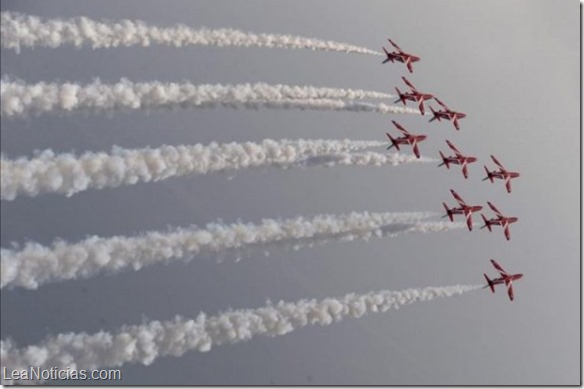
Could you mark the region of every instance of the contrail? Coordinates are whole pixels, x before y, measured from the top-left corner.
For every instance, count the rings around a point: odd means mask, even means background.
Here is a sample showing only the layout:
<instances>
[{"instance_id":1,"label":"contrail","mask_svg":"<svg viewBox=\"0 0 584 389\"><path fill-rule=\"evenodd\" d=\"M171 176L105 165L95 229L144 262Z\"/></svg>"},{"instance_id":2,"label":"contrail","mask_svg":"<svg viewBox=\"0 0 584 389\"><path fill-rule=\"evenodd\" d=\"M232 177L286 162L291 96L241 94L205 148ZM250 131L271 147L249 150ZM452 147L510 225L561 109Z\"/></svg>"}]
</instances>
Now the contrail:
<instances>
[{"instance_id":1,"label":"contrail","mask_svg":"<svg viewBox=\"0 0 584 389\"><path fill-rule=\"evenodd\" d=\"M12 160L0 156L0 199L5 200L13 200L18 196L36 196L43 193L59 193L69 196L88 189L98 189L136 184L140 182L157 182L171 177L216 172L234 171L246 168L269 167L289 168L295 166L334 166L345 165L364 166L397 165L405 163L437 162L429 158L416 159L414 155L387 154L372 152L352 154L346 151L382 146L386 142L354 140L277 140L266 139L259 143L251 142L201 145L163 146L159 148L127 149L114 146L110 153L100 152L86 152L79 156L69 153L55 154L51 149L41 152L31 159L24 157Z\"/></svg>"},{"instance_id":2,"label":"contrail","mask_svg":"<svg viewBox=\"0 0 584 389\"><path fill-rule=\"evenodd\" d=\"M210 29L206 28L194 29L184 25L177 25L167 28L150 25L140 20L97 21L84 17L65 19L52 19L44 20L39 17L12 12L2 12L0 28L1 44L2 48L13 49L17 52L22 48L46 47L55 48L65 45L72 45L76 47L90 46L94 49L103 48L141 46L145 47L155 44L182 47L194 45L209 46L255 47L316 50L363 54L382 56L380 52L349 44L290 35L272 34L255 34L232 29Z\"/></svg>"},{"instance_id":3,"label":"contrail","mask_svg":"<svg viewBox=\"0 0 584 389\"><path fill-rule=\"evenodd\" d=\"M52 112L137 110L142 109L213 107L220 106L235 108L254 108L263 106L270 108L292 108L303 109L363 111L386 113L420 113L415 109L383 104L360 103L351 100L360 99L384 99L393 95L374 91L304 86L273 85L262 83L232 85L152 82L136 83L124 79L114 84L107 84L97 80L90 84L62 83L44 83L28 84L22 81L10 81L5 78L0 82L1 116L14 117ZM348 102L341 99L351 99Z\"/></svg>"},{"instance_id":4,"label":"contrail","mask_svg":"<svg viewBox=\"0 0 584 389\"><path fill-rule=\"evenodd\" d=\"M383 213L355 212L341 215L318 215L312 218L298 217L290 219L264 219L258 224L238 222L230 224L220 222L210 223L203 227L178 228L173 231L150 231L133 237L117 236L106 238L91 236L77 243L68 243L58 239L50 246L44 246L34 242L27 242L22 249L0 249L1 272L0 277L0 287L17 286L32 289L49 282L92 277L104 272L113 273L129 268L137 271L144 267L172 260L192 261L193 256L279 242L287 243L294 239L301 240L338 237L342 240L357 238L367 240L373 237L380 237L396 232L437 232L465 228L465 223L437 222L421 222L419 221L438 214L425 212L403 213Z\"/></svg>"},{"instance_id":5,"label":"contrail","mask_svg":"<svg viewBox=\"0 0 584 389\"><path fill-rule=\"evenodd\" d=\"M384 290L360 294L351 293L339 298L312 299L293 302L280 302L255 309L228 310L215 316L209 316L201 312L194 320L177 316L169 321L153 321L140 325L126 325L113 333L102 331L93 334L83 333L64 333L47 338L38 344L19 349L9 340L0 342L3 365L10 370L28 370L31 365L46 368L54 367L65 370L74 366L77 370L84 369L90 370L109 367L117 367L129 363L152 364L157 358L168 356L179 357L191 350L206 352L215 346L247 341L259 335L274 337L311 325L327 326L346 318L360 318L371 313L385 312L391 309L396 309L420 301L429 301L443 297L453 297L482 288L482 285L455 285L440 287L430 287L397 291Z\"/></svg>"}]
</instances>

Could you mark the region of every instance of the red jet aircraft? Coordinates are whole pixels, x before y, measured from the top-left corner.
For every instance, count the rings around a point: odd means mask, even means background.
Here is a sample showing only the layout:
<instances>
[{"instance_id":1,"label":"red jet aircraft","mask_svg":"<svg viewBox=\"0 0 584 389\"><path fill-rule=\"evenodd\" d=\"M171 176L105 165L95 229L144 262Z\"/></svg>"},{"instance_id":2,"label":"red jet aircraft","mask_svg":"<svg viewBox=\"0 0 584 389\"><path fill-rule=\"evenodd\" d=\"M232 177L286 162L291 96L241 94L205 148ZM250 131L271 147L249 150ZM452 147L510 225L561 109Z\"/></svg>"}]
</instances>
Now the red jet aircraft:
<instances>
[{"instance_id":1,"label":"red jet aircraft","mask_svg":"<svg viewBox=\"0 0 584 389\"><path fill-rule=\"evenodd\" d=\"M518 221L518 217L509 217L503 216L501 212L490 202L487 202L490 208L496 213L497 217L489 220L481 213L481 215L486 225L480 228L487 228L492 232L491 226L495 225L499 225L503 227L505 236L507 240L510 240L510 232L509 228L510 224L514 223Z\"/></svg>"},{"instance_id":2,"label":"red jet aircraft","mask_svg":"<svg viewBox=\"0 0 584 389\"><path fill-rule=\"evenodd\" d=\"M439 166L445 165L449 170L449 164L455 164L462 165L462 172L465 179L468 178L467 164L478 161L476 157L462 155L459 151L450 141L446 140L447 145L455 152L455 156L451 156L447 157L440 151L439 152L442 158L443 162Z\"/></svg>"},{"instance_id":3,"label":"red jet aircraft","mask_svg":"<svg viewBox=\"0 0 584 389\"><path fill-rule=\"evenodd\" d=\"M472 231L472 213L480 211L483 207L479 205L469 206L464 201L455 191L451 189L452 194L459 204L459 207L455 208L449 209L445 203L442 204L446 210L447 214L451 221L454 221L453 215L458 214L463 214L466 218L467 224L469 231Z\"/></svg>"},{"instance_id":4,"label":"red jet aircraft","mask_svg":"<svg viewBox=\"0 0 584 389\"><path fill-rule=\"evenodd\" d=\"M485 165L484 167L487 174L487 177L483 179L483 181L489 179L492 183L494 178L500 179L504 179L506 188L508 193L511 193L511 178L515 178L520 176L520 173L516 172L512 172L505 169L499 161L491 154L492 161L499 167L499 171L489 171Z\"/></svg>"},{"instance_id":5,"label":"red jet aircraft","mask_svg":"<svg viewBox=\"0 0 584 389\"><path fill-rule=\"evenodd\" d=\"M389 133L385 133L392 143L387 149L394 147L398 150L400 150L399 147L400 144L407 144L413 146L413 151L417 158L420 158L420 153L418 147L418 143L426 139L427 135L414 135L410 134L407 130L398 123L392 120L392 122L396 128L404 134L404 136L397 138L393 138Z\"/></svg>"},{"instance_id":6,"label":"red jet aircraft","mask_svg":"<svg viewBox=\"0 0 584 389\"><path fill-rule=\"evenodd\" d=\"M430 108L434 116L429 122L436 120L441 121L441 119L449 120L453 123L456 130L460 130L458 120L466 117L466 114L454 111L449 109L445 104L435 97L435 101L445 109L443 110L435 111L430 105Z\"/></svg>"},{"instance_id":7,"label":"red jet aircraft","mask_svg":"<svg viewBox=\"0 0 584 389\"><path fill-rule=\"evenodd\" d=\"M493 293L495 293L495 285L501 284L505 284L507 286L508 296L512 302L514 298L514 294L512 284L513 281L521 279L523 276L523 274L508 274L495 260L491 259L492 264L500 273L501 277L491 280L485 273L484 276L488 284L485 288L489 286Z\"/></svg>"},{"instance_id":8,"label":"red jet aircraft","mask_svg":"<svg viewBox=\"0 0 584 389\"><path fill-rule=\"evenodd\" d=\"M397 51L390 53L383 46L382 48L387 57L382 63L384 64L390 61L393 63L395 61L405 63L410 73L414 72L413 71L412 63L419 61L420 57L410 54L406 53L395 43L390 39L388 39L389 42Z\"/></svg>"},{"instance_id":9,"label":"red jet aircraft","mask_svg":"<svg viewBox=\"0 0 584 389\"><path fill-rule=\"evenodd\" d=\"M405 77L401 76L403 80L410 89L410 92L401 93L397 87L395 88L399 96L399 99L395 101L396 103L400 101L406 106L406 100L414 101L419 103L419 109L422 115L426 114L425 113L424 105L424 101L435 97L431 94L423 93L418 91L412 83L408 81Z\"/></svg>"}]
</instances>

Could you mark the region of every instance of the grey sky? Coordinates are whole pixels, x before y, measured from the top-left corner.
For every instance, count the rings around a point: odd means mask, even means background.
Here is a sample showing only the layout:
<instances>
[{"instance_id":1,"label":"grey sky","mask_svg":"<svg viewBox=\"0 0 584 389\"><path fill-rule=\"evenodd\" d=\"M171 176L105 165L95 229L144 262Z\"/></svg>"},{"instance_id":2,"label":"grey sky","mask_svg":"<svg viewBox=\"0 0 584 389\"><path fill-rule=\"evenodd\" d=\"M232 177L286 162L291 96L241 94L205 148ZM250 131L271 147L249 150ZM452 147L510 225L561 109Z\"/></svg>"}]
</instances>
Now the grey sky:
<instances>
[{"instance_id":1,"label":"grey sky","mask_svg":"<svg viewBox=\"0 0 584 389\"><path fill-rule=\"evenodd\" d=\"M221 174L170 179L160 183L84 192L71 197L48 195L1 203L1 246L32 240L46 244L58 237L74 242L90 234L113 236L214 221L257 221L262 218L356 211L441 211L441 202L453 203L448 189L455 189L470 202L484 204L489 199L504 212L521 218L512 228L512 240L506 243L500 231L462 231L333 244L295 252L274 250L269 258L259 255L220 264L208 258L85 280L48 285L34 292L17 289L2 292L2 340L8 337L25 346L57 332L110 330L147 319L168 319L177 314L191 317L202 311L213 314L228 308L255 308L271 301L329 297L371 290L481 283L483 272L494 274L488 260L495 257L508 271L526 274L516 286L516 300L510 304L501 288L495 295L481 291L322 327L309 327L278 338L256 338L244 344L217 347L205 355L194 351L179 358L161 358L150 366L125 365L124 384L485 384L580 384L579 131L579 4L576 0L402 1L116 1L84 2L80 1L2 1L2 10L15 10L47 17L132 18L164 26L182 22L190 26L229 27L255 32L287 33L338 41L378 49L390 37L406 50L423 57L410 76L402 64L381 65L381 57L295 50L192 47L179 49L159 46L102 50L64 48L25 50L19 55L2 49L2 74L29 80L88 82L96 77L112 83L123 76L135 81L191 81L197 83L261 82L368 89L391 93L404 74L421 90L434 93L453 108L468 113L457 133L449 123L430 123L420 117L348 113L260 110L187 110L120 113L111 115L45 115L28 119L2 120L2 152L9 157L31 155L34 149L51 148L56 151L110 150L111 146L133 147L288 138L324 138L383 139L392 119L430 136L420 147L422 154L435 158L447 139L479 159L466 182L456 167L450 170L425 164L394 167L241 171L232 178ZM488 154L495 154L507 167L522 172L509 196L502 185L483 182L483 163L492 167Z\"/></svg>"}]
</instances>

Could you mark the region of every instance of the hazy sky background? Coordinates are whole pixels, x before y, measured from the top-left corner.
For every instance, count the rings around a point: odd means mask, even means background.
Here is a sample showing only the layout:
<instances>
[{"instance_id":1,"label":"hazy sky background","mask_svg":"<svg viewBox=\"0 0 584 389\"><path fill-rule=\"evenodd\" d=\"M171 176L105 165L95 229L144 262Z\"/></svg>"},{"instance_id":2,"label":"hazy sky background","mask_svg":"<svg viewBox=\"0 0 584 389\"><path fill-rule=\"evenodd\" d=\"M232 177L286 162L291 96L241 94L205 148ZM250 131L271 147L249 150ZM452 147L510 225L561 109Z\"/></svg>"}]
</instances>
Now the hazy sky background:
<instances>
[{"instance_id":1,"label":"hazy sky background","mask_svg":"<svg viewBox=\"0 0 584 389\"><path fill-rule=\"evenodd\" d=\"M20 1L2 1L1 8L50 17L131 18L166 27L180 22L194 27L230 27L255 32L285 33L332 40L378 49L390 38L422 59L411 76L402 64L380 65L382 57L296 50L199 47L176 48L159 46L96 50L65 48L1 52L1 73L29 81L116 82L123 76L135 81L190 81L196 83L260 82L369 89L392 93L404 74L422 91L432 92L453 108L468 114L457 133L450 123L428 123L425 117L353 113L268 110L189 110L118 113L110 115L46 115L24 119L2 119L2 151L7 157L30 156L34 150L50 148L60 152L169 145L290 138L343 138L383 140L393 118L430 138L419 146L423 155L437 158L446 138L479 159L465 181L457 167L449 171L431 164L390 167L241 171L234 176L221 174L179 178L106 190L90 190L73 196L47 195L1 202L1 246L32 240L48 245L56 237L75 242L93 233L105 237L222 220L258 222L261 218L359 211L442 211L441 201L454 204L448 189L453 188L471 203L493 202L505 213L519 217L508 243L499 229L409 235L391 239L337 243L296 251L274 250L269 258L258 255L220 264L210 258L150 267L141 271L47 285L36 291L17 289L2 291L1 339L11 337L20 345L34 344L47 335L70 331L114 330L124 324L137 324L145 320L167 320L178 314L193 318L200 310L213 314L229 308L262 307L267 299L293 301L386 289L482 283L482 272L495 275L488 260L495 257L508 271L526 274L515 286L515 302L509 302L502 288L494 296L486 290L341 322L327 327L308 327L277 338L258 337L246 343L216 347L208 353L190 352L180 358L160 358L150 366L128 364L123 367L124 384L374 384L386 385L423 384L580 384L579 129L579 7L578 1L527 0L473 1L164 1ZM509 196L502 185L480 181L493 153L509 168L521 172Z\"/></svg>"}]
</instances>

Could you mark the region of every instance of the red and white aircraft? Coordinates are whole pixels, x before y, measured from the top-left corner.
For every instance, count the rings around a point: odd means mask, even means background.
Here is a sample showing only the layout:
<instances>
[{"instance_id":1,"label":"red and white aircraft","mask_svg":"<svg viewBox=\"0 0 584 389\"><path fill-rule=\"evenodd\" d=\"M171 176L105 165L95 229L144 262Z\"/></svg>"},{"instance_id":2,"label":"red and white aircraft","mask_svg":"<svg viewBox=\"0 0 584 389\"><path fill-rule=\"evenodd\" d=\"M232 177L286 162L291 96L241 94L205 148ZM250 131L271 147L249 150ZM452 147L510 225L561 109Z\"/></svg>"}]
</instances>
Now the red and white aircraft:
<instances>
[{"instance_id":1,"label":"red and white aircraft","mask_svg":"<svg viewBox=\"0 0 584 389\"><path fill-rule=\"evenodd\" d=\"M508 296L512 302L514 298L514 295L512 283L513 281L521 279L524 275L520 273L516 274L508 274L495 260L491 259L492 264L500 273L501 277L494 279L489 279L485 273L484 276L488 284L488 285L483 288L491 287L490 288L494 294L495 292L495 285L501 284L505 284L507 287Z\"/></svg>"},{"instance_id":2,"label":"red and white aircraft","mask_svg":"<svg viewBox=\"0 0 584 389\"><path fill-rule=\"evenodd\" d=\"M406 100L414 101L419 103L419 109L422 115L426 114L425 113L424 105L424 101L435 97L431 94L419 92L412 83L408 81L405 77L401 76L403 80L410 89L410 92L401 93L397 87L395 88L399 96L399 99L395 101L396 103L400 101L406 106Z\"/></svg>"},{"instance_id":3,"label":"red and white aircraft","mask_svg":"<svg viewBox=\"0 0 584 389\"><path fill-rule=\"evenodd\" d=\"M472 231L472 213L480 211L483 207L479 205L467 205L464 201L455 191L451 189L452 194L459 204L459 207L455 208L449 209L445 203L442 204L446 210L447 214L451 221L454 221L453 215L458 214L463 214L466 218L467 224L469 231Z\"/></svg>"},{"instance_id":4,"label":"red and white aircraft","mask_svg":"<svg viewBox=\"0 0 584 389\"><path fill-rule=\"evenodd\" d=\"M412 63L419 61L420 57L404 52L399 46L390 39L388 39L389 43L398 50L390 53L383 47L382 48L384 52L387 57L382 63L384 64L390 61L393 63L395 61L405 63L410 73L414 72L413 71Z\"/></svg>"},{"instance_id":5,"label":"red and white aircraft","mask_svg":"<svg viewBox=\"0 0 584 389\"><path fill-rule=\"evenodd\" d=\"M435 101L445 109L436 111L430 106L430 108L434 116L430 121L431 122L435 120L441 121L441 119L449 120L453 123L456 130L460 130L458 120L466 117L466 114L454 111L448 108L445 104L435 97Z\"/></svg>"},{"instance_id":6,"label":"red and white aircraft","mask_svg":"<svg viewBox=\"0 0 584 389\"><path fill-rule=\"evenodd\" d=\"M455 164L462 165L462 172L465 179L468 178L468 174L467 167L469 163L477 162L477 158L472 156L466 156L462 155L458 149L448 140L446 140L447 145L455 152L455 156L451 156L445 157L441 150L439 152L441 157L443 161L439 166L445 165L449 170L449 164Z\"/></svg>"},{"instance_id":7,"label":"red and white aircraft","mask_svg":"<svg viewBox=\"0 0 584 389\"><path fill-rule=\"evenodd\" d=\"M490 202L487 202L490 208L496 213L497 217L492 219L487 219L481 212L481 215L486 225L480 228L488 228L490 232L492 230L491 226L495 225L499 225L503 227L505 236L507 240L510 240L510 232L509 228L510 224L514 223L518 221L518 217L509 217L503 216L501 212Z\"/></svg>"},{"instance_id":8,"label":"red and white aircraft","mask_svg":"<svg viewBox=\"0 0 584 389\"><path fill-rule=\"evenodd\" d=\"M396 128L404 134L404 136L397 138L393 138L389 133L385 133L392 143L387 149L388 150L393 147L397 147L395 148L400 151L399 146L401 144L407 144L413 146L413 151L417 158L420 158L420 153L418 147L418 143L426 139L427 135L414 135L410 134L407 130L398 123L392 120L392 122Z\"/></svg>"},{"instance_id":9,"label":"red and white aircraft","mask_svg":"<svg viewBox=\"0 0 584 389\"><path fill-rule=\"evenodd\" d=\"M501 179L505 180L505 185L508 193L511 193L511 179L519 177L520 173L516 172L512 172L505 169L499 161L491 154L492 161L498 166L499 170L497 171L489 171L486 166L484 166L487 176L483 180L483 181L488 179L492 182L494 182L494 178Z\"/></svg>"}]
</instances>

